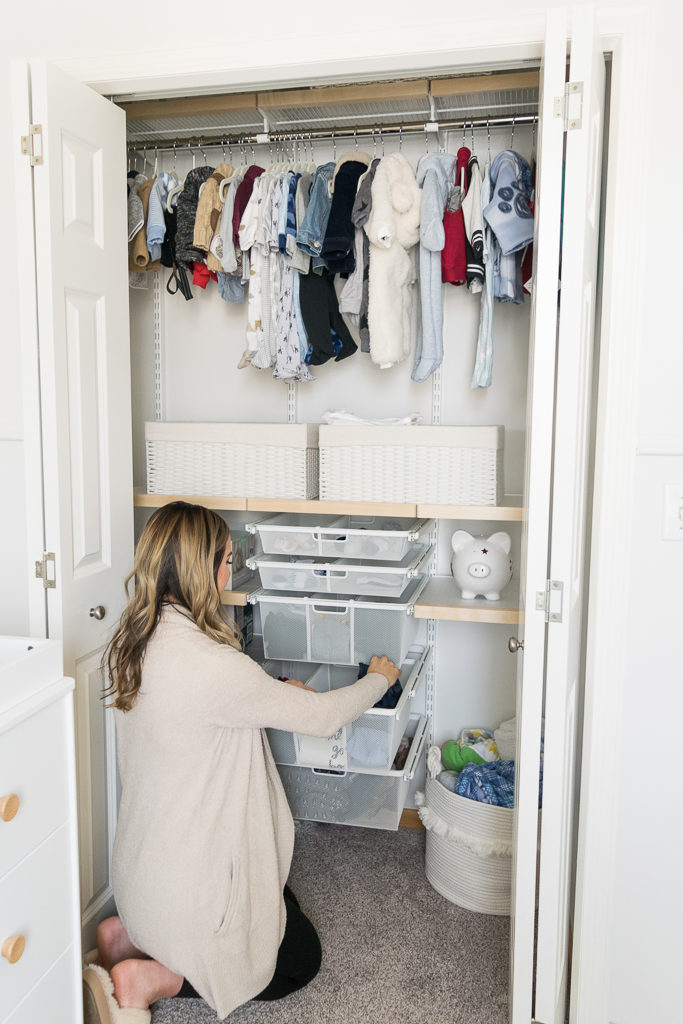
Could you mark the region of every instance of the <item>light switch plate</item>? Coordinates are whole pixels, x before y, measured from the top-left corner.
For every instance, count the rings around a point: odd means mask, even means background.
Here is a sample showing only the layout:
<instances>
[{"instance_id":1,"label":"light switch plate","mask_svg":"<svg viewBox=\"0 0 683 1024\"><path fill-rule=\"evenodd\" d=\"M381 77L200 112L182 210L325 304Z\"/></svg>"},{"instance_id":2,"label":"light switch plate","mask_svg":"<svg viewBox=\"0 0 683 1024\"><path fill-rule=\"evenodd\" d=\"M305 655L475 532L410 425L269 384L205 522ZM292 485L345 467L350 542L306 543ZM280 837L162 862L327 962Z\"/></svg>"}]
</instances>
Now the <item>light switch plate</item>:
<instances>
[{"instance_id":1,"label":"light switch plate","mask_svg":"<svg viewBox=\"0 0 683 1024\"><path fill-rule=\"evenodd\" d=\"M679 540L683 541L683 484L666 484L664 490L664 526L663 535L664 539Z\"/></svg>"}]
</instances>

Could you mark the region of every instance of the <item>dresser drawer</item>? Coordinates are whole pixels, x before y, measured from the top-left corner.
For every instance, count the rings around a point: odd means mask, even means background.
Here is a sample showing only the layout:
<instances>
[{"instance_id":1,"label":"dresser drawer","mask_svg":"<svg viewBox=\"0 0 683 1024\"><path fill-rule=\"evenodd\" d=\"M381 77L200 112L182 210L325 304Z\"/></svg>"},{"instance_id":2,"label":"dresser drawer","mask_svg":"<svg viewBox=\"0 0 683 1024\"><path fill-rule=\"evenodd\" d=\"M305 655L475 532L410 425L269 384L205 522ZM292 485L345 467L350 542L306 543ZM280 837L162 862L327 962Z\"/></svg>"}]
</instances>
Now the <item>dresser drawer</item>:
<instances>
[{"instance_id":1,"label":"dresser drawer","mask_svg":"<svg viewBox=\"0 0 683 1024\"><path fill-rule=\"evenodd\" d=\"M26 946L20 958L13 964L0 955L0 1022L4 1020L74 941L74 903L72 859L75 855L71 840L71 825L67 822L0 881L0 948L10 937L23 936ZM55 1020L51 1013L45 1020Z\"/></svg>"},{"instance_id":2,"label":"dresser drawer","mask_svg":"<svg viewBox=\"0 0 683 1024\"><path fill-rule=\"evenodd\" d=\"M77 973L76 952L71 946L15 1009L5 1018L0 1018L0 1024L75 1024L82 1020L82 998L80 984L80 968Z\"/></svg>"},{"instance_id":3,"label":"dresser drawer","mask_svg":"<svg viewBox=\"0 0 683 1024\"><path fill-rule=\"evenodd\" d=\"M9 822L0 818L0 878L65 821L69 814L69 777L70 761L73 755L68 738L71 734L72 697L61 698L0 734L0 800L15 794L18 799L18 810Z\"/></svg>"}]
</instances>

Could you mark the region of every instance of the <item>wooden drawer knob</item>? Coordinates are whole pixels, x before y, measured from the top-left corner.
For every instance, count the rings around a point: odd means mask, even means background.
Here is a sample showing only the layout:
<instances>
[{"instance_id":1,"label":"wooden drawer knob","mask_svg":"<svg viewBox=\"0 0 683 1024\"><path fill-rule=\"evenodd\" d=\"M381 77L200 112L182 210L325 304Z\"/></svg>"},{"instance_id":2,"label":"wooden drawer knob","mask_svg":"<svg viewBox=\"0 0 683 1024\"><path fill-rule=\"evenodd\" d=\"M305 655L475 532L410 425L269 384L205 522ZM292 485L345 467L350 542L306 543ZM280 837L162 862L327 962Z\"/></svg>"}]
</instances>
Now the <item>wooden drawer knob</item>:
<instances>
[{"instance_id":1,"label":"wooden drawer knob","mask_svg":"<svg viewBox=\"0 0 683 1024\"><path fill-rule=\"evenodd\" d=\"M19 808L19 797L15 794L10 794L5 796L0 797L0 817L3 821L8 822L14 818Z\"/></svg>"},{"instance_id":2,"label":"wooden drawer knob","mask_svg":"<svg viewBox=\"0 0 683 1024\"><path fill-rule=\"evenodd\" d=\"M23 935L16 935L4 940L1 949L1 954L12 964L16 963L23 955L25 948L25 939Z\"/></svg>"}]
</instances>

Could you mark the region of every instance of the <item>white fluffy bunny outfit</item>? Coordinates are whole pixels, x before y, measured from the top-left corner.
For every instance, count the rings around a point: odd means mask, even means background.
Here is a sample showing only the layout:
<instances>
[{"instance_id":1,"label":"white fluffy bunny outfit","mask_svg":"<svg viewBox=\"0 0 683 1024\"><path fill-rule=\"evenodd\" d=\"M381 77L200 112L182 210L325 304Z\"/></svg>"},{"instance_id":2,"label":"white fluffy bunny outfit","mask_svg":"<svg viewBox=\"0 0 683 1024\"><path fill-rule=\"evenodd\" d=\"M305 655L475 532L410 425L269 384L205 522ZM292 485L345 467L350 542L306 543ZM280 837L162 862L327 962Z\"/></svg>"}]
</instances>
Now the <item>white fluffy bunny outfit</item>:
<instances>
[{"instance_id":1,"label":"white fluffy bunny outfit","mask_svg":"<svg viewBox=\"0 0 683 1024\"><path fill-rule=\"evenodd\" d=\"M421 195L414 173L405 157L400 152L383 157L378 165L372 185L372 209L365 228L370 244L368 322L370 338L370 352L372 360L382 368L388 368L406 358L410 354L412 310L412 286L416 278L414 255L411 251L419 239Z\"/></svg>"}]
</instances>

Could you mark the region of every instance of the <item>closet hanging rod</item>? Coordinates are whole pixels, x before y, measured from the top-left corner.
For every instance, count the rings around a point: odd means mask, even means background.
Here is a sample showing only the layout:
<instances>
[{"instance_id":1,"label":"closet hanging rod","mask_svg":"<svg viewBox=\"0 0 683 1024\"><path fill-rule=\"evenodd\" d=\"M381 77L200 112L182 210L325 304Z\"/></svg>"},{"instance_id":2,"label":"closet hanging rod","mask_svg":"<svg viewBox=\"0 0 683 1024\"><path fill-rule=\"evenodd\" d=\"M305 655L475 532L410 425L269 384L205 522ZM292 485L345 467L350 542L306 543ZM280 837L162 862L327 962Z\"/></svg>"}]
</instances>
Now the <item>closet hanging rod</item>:
<instances>
[{"instance_id":1,"label":"closet hanging rod","mask_svg":"<svg viewBox=\"0 0 683 1024\"><path fill-rule=\"evenodd\" d=\"M294 131L272 131L268 134L237 134L229 133L168 137L156 140L148 137L143 139L129 138L128 145L135 150L154 150L158 152L180 152L187 148L219 148L225 145L266 145L280 142L304 144L310 141L329 140L359 140L363 138L378 141L382 138L420 134L435 134L442 131L464 131L493 129L512 126L519 127L536 123L538 119L537 114L521 114L512 116L479 117L427 123L429 127L425 127L425 122L377 126L345 127L332 130L328 128ZM435 129L430 124L437 124Z\"/></svg>"}]
</instances>

